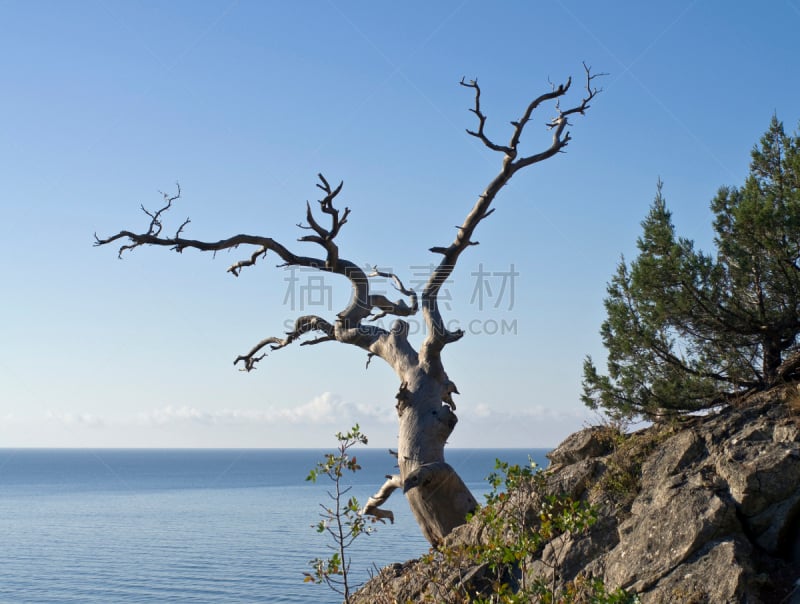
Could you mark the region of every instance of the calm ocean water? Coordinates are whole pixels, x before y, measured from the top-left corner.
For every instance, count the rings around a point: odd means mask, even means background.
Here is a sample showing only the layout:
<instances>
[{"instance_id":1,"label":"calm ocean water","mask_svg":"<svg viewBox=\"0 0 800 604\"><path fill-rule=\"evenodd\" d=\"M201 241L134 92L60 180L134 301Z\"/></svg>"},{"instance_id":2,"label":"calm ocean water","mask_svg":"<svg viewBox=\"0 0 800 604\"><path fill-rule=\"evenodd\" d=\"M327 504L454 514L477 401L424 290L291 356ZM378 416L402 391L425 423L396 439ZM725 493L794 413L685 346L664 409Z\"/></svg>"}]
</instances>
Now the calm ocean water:
<instances>
[{"instance_id":1,"label":"calm ocean water","mask_svg":"<svg viewBox=\"0 0 800 604\"><path fill-rule=\"evenodd\" d=\"M327 480L312 484L303 479L326 450L64 450L0 449L0 603L127 603L142 602L187 603L334 603L342 600L325 587L302 583L310 558L328 556L327 541L310 527L318 520L319 504L326 501ZM354 580L364 582L373 563L378 566L417 557L429 550L402 495L395 492L387 507L396 515L395 525L381 525L375 534L359 539L351 551ZM478 497L488 490L485 480L497 457L513 463L526 463L529 456L546 466L545 449L448 449L446 456ZM354 450L364 470L347 477L362 504L394 468L394 459L384 450Z\"/></svg>"}]
</instances>

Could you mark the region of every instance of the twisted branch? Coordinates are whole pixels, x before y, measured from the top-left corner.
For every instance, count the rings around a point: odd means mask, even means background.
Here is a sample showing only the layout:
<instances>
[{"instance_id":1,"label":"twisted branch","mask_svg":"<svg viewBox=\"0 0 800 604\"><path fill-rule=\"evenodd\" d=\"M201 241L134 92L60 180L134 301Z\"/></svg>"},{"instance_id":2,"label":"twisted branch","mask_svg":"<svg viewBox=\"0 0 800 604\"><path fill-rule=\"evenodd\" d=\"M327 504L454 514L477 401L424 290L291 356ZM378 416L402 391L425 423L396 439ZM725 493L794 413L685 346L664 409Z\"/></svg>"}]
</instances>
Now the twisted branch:
<instances>
[{"instance_id":1,"label":"twisted branch","mask_svg":"<svg viewBox=\"0 0 800 604\"><path fill-rule=\"evenodd\" d=\"M499 192L518 170L548 158L563 150L571 139L568 128L570 115L585 113L599 89L593 87L593 80L603 74L595 74L584 64L586 76L586 94L578 104L563 110L559 104L570 88L572 79L531 100L519 120L511 122L512 132L508 145L500 145L490 139L485 130L487 119L481 108L481 90L476 80L462 80L461 85L474 90L474 105L470 110L478 119L478 128L467 132L481 141L489 149L503 154L502 169L480 196L458 230L454 241L448 246L435 246L430 249L443 257L430 276L418 300L415 290L406 289L396 275L375 270L368 276L358 265L340 257L336 238L349 216L349 207L341 212L333 205L343 186L341 182L335 188L320 174L317 186L325 195L319 202L321 212L330 217L330 226L326 228L315 217L310 204L306 204L306 225L298 225L311 233L298 239L302 242L315 243L325 250L324 258L298 255L279 242L269 237L241 234L213 242L185 238L182 233L191 221L187 218L170 238L163 235L163 216L181 196L180 186L174 195L163 194L165 204L156 211L143 210L150 220L147 230L141 234L125 230L106 238L95 237L95 245L100 246L121 240L126 242L119 248L119 255L143 245L167 246L178 253L188 248L214 252L246 245L256 247L250 255L235 262L227 270L237 277L245 267L253 266L269 252L276 254L286 266L307 267L344 276L351 282L352 295L348 304L331 323L319 317L300 317L285 338L272 337L264 339L246 354L238 356L235 363L242 362L245 370L250 371L265 354L259 354L267 345L273 350L281 349L308 332L319 331L322 336L304 343L311 344L334 340L356 345L384 359L393 358L399 363L397 352L404 358L415 357L422 368L445 384L451 384L441 364L440 353L444 346L463 337L463 330L448 331L438 307L438 295L442 285L448 281L462 252L468 247L479 244L472 239L476 226L495 211L490 207ZM518 150L522 136L535 110L548 101L555 101L556 117L546 124L553 131L551 145L536 153L522 156ZM398 319L391 331L361 323L366 319L376 320L389 315L403 317L415 314L420 307L427 326L427 334L418 356L407 340L407 324ZM378 276L392 279L396 289L409 299L393 301L381 294L370 294L369 276ZM449 405L454 388L443 386L442 397Z\"/></svg>"},{"instance_id":2,"label":"twisted branch","mask_svg":"<svg viewBox=\"0 0 800 604\"><path fill-rule=\"evenodd\" d=\"M181 198L181 191L180 184L176 182L176 193L172 195L159 191L164 200L164 206L157 210L153 211L147 210L142 203L140 208L151 220L145 235L157 238L161 234L163 227L162 219L162 214L171 209L173 202ZM123 245L118 249L118 257L121 258L123 253L144 244L144 242L137 241L133 238L129 238L132 243ZM106 244L126 236L121 233L113 237L104 240L99 238L95 232L95 246ZM178 238L185 227L191 222L188 216L185 221L179 226L174 237Z\"/></svg>"},{"instance_id":3,"label":"twisted branch","mask_svg":"<svg viewBox=\"0 0 800 604\"><path fill-rule=\"evenodd\" d=\"M409 305L402 301L391 302L384 295L370 295L368 276L357 264L339 257L339 250L335 239L351 213L348 207L340 213L333 203L341 191L344 184L332 187L320 173L318 186L326 195L319 202L321 212L330 217L330 225L327 229L315 218L308 203L306 214L307 225L299 225L314 233L301 237L298 241L316 243L325 250L325 258L297 255L281 243L269 237L241 234L216 241L203 241L186 238L182 233L190 222L188 218L179 226L174 236L163 236L163 216L180 196L180 187L175 195L164 195L164 205L156 211L143 210L150 220L147 230L141 233L124 230L103 239L95 235L95 247L125 240L117 255L144 245L166 246L179 253L188 248L214 252L237 248L242 245L254 246L255 250L250 255L235 262L226 270L237 277L243 268L253 266L270 251L283 260L283 266L295 266L311 268L343 276L350 281L353 292L347 307L338 314L333 322L314 316L298 317L293 331L286 334L285 338L269 337L262 340L247 353L236 358L234 364L242 363L244 371L251 371L266 354L260 353L268 345L272 351L283 348L307 333L317 331L322 333L321 337L302 343L308 345L334 340L356 345L383 357L385 349L379 346L374 350L369 349L381 338L395 338L399 335L373 325L365 326L361 322L370 316L374 308L380 309L382 317L388 314L407 316L417 312L416 295L410 290L406 290L396 276L384 273L377 274L391 277L400 291L411 298Z\"/></svg>"},{"instance_id":4,"label":"twisted branch","mask_svg":"<svg viewBox=\"0 0 800 604\"><path fill-rule=\"evenodd\" d=\"M382 520L388 518L392 524L394 520L393 512L389 510L383 510L378 507L384 504L395 490L403 487L403 483L399 475L386 475L386 481L375 494L370 497L362 510L360 514L366 516L372 516Z\"/></svg>"},{"instance_id":5,"label":"twisted branch","mask_svg":"<svg viewBox=\"0 0 800 604\"><path fill-rule=\"evenodd\" d=\"M377 267L373 267L373 271L366 277L379 277L391 279L396 290L405 296L410 297L409 304L401 300L393 302L381 294L374 294L370 295L370 306L373 308L379 308L382 312L374 314L370 318L371 321L375 321L388 315L401 316L410 316L415 314L418 310L418 298L416 292L412 289L406 289L399 277L393 273L379 271Z\"/></svg>"},{"instance_id":6,"label":"twisted branch","mask_svg":"<svg viewBox=\"0 0 800 604\"><path fill-rule=\"evenodd\" d=\"M340 192L343 186L343 181L333 190L322 174L318 174L320 181L316 186L326 193L325 197L319 201L322 212L331 216L331 229L325 229L315 220L309 202L306 203L307 210L306 215L308 226L298 225L302 228L307 228L315 231L317 235L310 235L299 238L300 241L317 243L327 251L326 267L330 270L336 272L339 259L338 247L334 242L335 237L337 236L342 225L346 223L350 210L346 207L340 219L339 212L333 205L333 201Z\"/></svg>"},{"instance_id":7,"label":"twisted branch","mask_svg":"<svg viewBox=\"0 0 800 604\"><path fill-rule=\"evenodd\" d=\"M484 145L493 150L509 154L513 152L511 147L499 145L491 141L486 135L484 130L487 117L481 110L480 102L481 90L476 80L471 80L467 81L463 77L459 85L474 89L474 107L469 110L476 115L479 121L479 125L477 131L467 129L466 132L470 135L475 137L482 141Z\"/></svg>"},{"instance_id":8,"label":"twisted branch","mask_svg":"<svg viewBox=\"0 0 800 604\"><path fill-rule=\"evenodd\" d=\"M578 104L567 109L560 108L560 100L568 91L571 85L571 79L534 99L529 103L519 120L511 122L513 129L509 143L505 145L496 144L485 133L486 116L482 111L480 103L481 90L476 80L461 81L461 85L474 90L474 106L471 110L478 118L478 130L467 130L468 134L479 139L486 147L504 155L501 170L480 196L458 231L455 240L448 246L435 246L429 250L444 256L426 284L421 297L422 311L429 331L420 350L420 363L434 373L444 375L439 354L444 346L461 338L464 334L462 330L450 331L446 329L438 305L437 297L442 285L448 280L460 255L468 247L479 243L471 239L478 224L494 211L490 206L499 192L520 169L549 158L564 149L572 138L566 129L569 124L569 116L578 113L583 115L590 106L590 101L601 91L593 86L593 79L605 74L592 74L591 69L584 64L586 76L586 94ZM519 155L519 143L534 111L544 103L556 99L556 117L546 124L553 132L551 144L547 148L530 155Z\"/></svg>"},{"instance_id":9,"label":"twisted branch","mask_svg":"<svg viewBox=\"0 0 800 604\"><path fill-rule=\"evenodd\" d=\"M234 365L243 362L242 371L250 371L255 368L255 364L265 357L266 353L256 356L265 346L269 345L271 351L278 350L290 344L306 333L314 331L321 331L326 335L313 340L302 341L300 345L311 345L336 340L334 326L320 317L314 315L300 316L295 322L294 329L286 334L286 338L270 337L265 338L258 343L247 353L239 356L234 360Z\"/></svg>"}]
</instances>

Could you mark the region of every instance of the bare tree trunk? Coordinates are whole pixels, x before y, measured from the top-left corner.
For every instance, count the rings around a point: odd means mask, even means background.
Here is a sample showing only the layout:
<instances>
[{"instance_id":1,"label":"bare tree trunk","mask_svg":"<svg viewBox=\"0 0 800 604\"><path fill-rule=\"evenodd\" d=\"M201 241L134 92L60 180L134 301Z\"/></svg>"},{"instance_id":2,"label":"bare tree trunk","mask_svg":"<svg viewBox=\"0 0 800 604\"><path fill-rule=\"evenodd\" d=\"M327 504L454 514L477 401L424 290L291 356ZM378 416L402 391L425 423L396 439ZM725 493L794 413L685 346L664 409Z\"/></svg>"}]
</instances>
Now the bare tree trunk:
<instances>
[{"instance_id":1,"label":"bare tree trunk","mask_svg":"<svg viewBox=\"0 0 800 604\"><path fill-rule=\"evenodd\" d=\"M450 406L442 402L442 393L447 387L419 370L405 382L406 388L398 393L398 414L400 427L398 449L398 462L404 492L414 515L423 533L430 543L437 545L455 527L463 523L467 515L476 509L477 503L463 481L453 468L445 462L444 451L445 445L457 422L457 418Z\"/></svg>"},{"instance_id":2,"label":"bare tree trunk","mask_svg":"<svg viewBox=\"0 0 800 604\"><path fill-rule=\"evenodd\" d=\"M180 188L174 196L164 194L164 206L155 212L142 209L150 219L149 229L143 234L125 230L106 238L95 237L97 246L121 240L127 242L119 248L119 255L143 245L167 246L179 252L189 248L214 252L246 245L256 247L252 254L227 269L235 276L271 252L281 258L285 266L307 267L344 276L352 284L353 294L347 307L330 320L314 315L297 317L293 329L282 337L267 337L233 362L249 372L266 356L265 350L276 351L313 332L318 337L301 341L302 346L334 341L357 346L368 352L368 359L377 356L389 364L401 381L396 404L399 423L398 462L400 475L391 476L366 505L362 513L393 520L393 512L381 508L393 491L402 488L425 537L436 546L477 507L476 501L454 469L445 462L444 447L457 422L452 395L459 392L446 373L441 360L441 350L464 335L463 331L448 331L438 308L438 291L452 273L462 252L478 242L471 239L478 224L495 210L490 206L499 192L517 171L561 153L570 140L568 116L584 113L599 90L591 87L594 76L586 66L586 96L569 110L560 108L560 100L570 88L571 80L532 100L518 121L513 121L510 141L505 146L492 141L485 132L486 117L480 108L480 89L476 81L461 81L462 85L475 91L473 112L478 119L478 130L466 131L490 149L503 155L501 170L480 195L449 246L435 246L429 251L443 255L420 295L406 288L396 275L375 270L370 275L353 262L340 257L336 236L349 217L349 207L342 212L333 205L343 186L332 187L321 174L318 186L326 195L319 201L320 211L330 219L330 227L323 227L307 204L306 225L300 226L310 232L299 240L321 246L324 257L301 256L269 237L242 234L211 242L188 239L181 234L190 222L187 218L170 237L162 235L164 215L180 197ZM524 155L519 153L518 144L534 110L545 102L555 102L555 117L547 124L552 132L551 144L536 154ZM408 324L399 317L388 331L371 322L388 315L407 317L421 310L427 331L418 352L408 340ZM370 277L390 278L404 299L393 301L383 295L370 293Z\"/></svg>"},{"instance_id":3,"label":"bare tree trunk","mask_svg":"<svg viewBox=\"0 0 800 604\"><path fill-rule=\"evenodd\" d=\"M444 443L438 445L434 442L424 443L424 447L414 446L406 443L401 434L401 444L408 446L407 455L403 456L399 462L404 484L404 490L411 509L426 539L433 545L437 545L456 527L464 523L467 515L477 509L477 502L459 475L444 459ZM426 434L425 430L414 433L407 429L406 432L410 432L408 440L420 445ZM401 429L411 426L413 422L401 420ZM414 449L423 449L428 458L414 456L422 454Z\"/></svg>"}]
</instances>

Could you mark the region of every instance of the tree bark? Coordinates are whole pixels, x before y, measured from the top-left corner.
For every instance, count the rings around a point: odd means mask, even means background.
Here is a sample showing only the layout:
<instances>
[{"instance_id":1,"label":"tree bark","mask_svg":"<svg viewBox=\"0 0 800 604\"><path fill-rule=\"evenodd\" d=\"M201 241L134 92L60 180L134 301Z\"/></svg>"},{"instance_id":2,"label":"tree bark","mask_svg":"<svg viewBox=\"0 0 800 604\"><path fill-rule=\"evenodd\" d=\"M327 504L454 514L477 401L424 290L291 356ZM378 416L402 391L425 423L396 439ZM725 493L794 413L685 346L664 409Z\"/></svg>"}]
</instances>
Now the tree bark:
<instances>
[{"instance_id":1,"label":"tree bark","mask_svg":"<svg viewBox=\"0 0 800 604\"><path fill-rule=\"evenodd\" d=\"M467 515L476 509L477 502L457 472L445 461L444 450L447 440L457 423L457 418L450 405L442 401L450 395L450 384L436 379L417 366L406 372L397 396L397 411L399 423L398 452L399 480L414 515L426 539L433 545L439 544L453 528L463 523ZM366 514L374 514L382 502L378 496L373 496L362 511Z\"/></svg>"},{"instance_id":2,"label":"tree bark","mask_svg":"<svg viewBox=\"0 0 800 604\"><path fill-rule=\"evenodd\" d=\"M333 205L343 186L332 187L321 174L318 186L325 194L318 209L330 219L330 227L323 226L307 204L306 223L300 227L310 232L298 240L322 247L323 257L300 256L270 237L242 234L209 243L183 237L189 218L179 225L173 236L163 235L165 214L180 197L180 187L175 195L164 194L164 206L155 212L141 208L150 219L148 230L141 233L125 230L106 238L95 237L98 247L117 241L125 242L119 249L119 255L143 245L167 246L178 253L190 248L214 252L246 245L256 248L250 256L236 262L227 270L236 276L271 252L289 266L307 267L344 276L350 281L353 293L348 306L331 319L310 315L298 317L292 330L283 337L267 336L233 362L249 372L271 351L281 349L300 339L303 346L332 341L358 346L368 353L368 359L378 356L392 367L400 381L396 407L399 421L398 462L400 475L388 476L386 482L367 503L362 513L393 520L392 512L381 508L395 489L402 488L421 530L430 543L437 546L478 504L457 472L445 462L444 447L457 422L453 397L458 391L444 369L440 351L463 336L463 331L447 331L438 306L438 292L454 270L461 253L478 242L471 240L478 224L495 210L490 207L496 196L517 171L560 153L570 141L569 116L584 113L599 90L591 86L595 76L585 64L586 94L575 106L562 110L560 100L570 88L571 80L532 100L512 127L510 142L503 146L494 142L485 133L486 118L480 104L481 91L476 81L460 82L475 92L473 112L478 118L479 128L468 133L493 151L503 154L501 170L478 198L449 246L435 246L430 251L443 255L418 299L417 292L406 288L396 275L376 271L368 274L356 264L341 257L336 238L349 216L349 207L341 212ZM555 117L547 124L553 134L550 144L535 154L523 155L518 149L522 134L538 106L555 101ZM399 317L389 331L369 322L385 316L408 317L421 310L427 332L418 352L408 340L409 325ZM390 278L405 300L390 301L386 296L370 292L370 277ZM310 333L318 334L314 339L301 339Z\"/></svg>"}]
</instances>

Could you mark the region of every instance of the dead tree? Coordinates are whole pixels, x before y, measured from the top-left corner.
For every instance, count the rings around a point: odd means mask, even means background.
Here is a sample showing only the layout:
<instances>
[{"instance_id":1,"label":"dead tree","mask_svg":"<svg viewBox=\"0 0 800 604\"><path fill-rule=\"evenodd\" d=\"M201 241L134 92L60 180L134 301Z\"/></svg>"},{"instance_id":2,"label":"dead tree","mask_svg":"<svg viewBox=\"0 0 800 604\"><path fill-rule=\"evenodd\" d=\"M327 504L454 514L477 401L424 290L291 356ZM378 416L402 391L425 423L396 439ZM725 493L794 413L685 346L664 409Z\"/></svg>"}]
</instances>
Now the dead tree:
<instances>
[{"instance_id":1,"label":"dead tree","mask_svg":"<svg viewBox=\"0 0 800 604\"><path fill-rule=\"evenodd\" d=\"M296 318L293 329L282 337L267 337L233 361L248 372L271 351L279 350L300 339L300 346L334 341L359 347L368 352L368 358L379 357L391 366L400 380L396 406L399 423L398 463L400 475L392 476L367 503L362 513L393 520L392 512L380 508L394 490L401 487L426 538L435 546L477 506L475 499L454 469L445 462L444 447L457 422L453 397L459 391L444 369L441 356L444 347L463 338L463 330L448 331L437 301L440 288L451 275L463 251L478 242L472 239L477 226L495 210L490 207L507 182L520 170L547 159L562 151L570 141L569 117L585 112L598 91L593 82L597 75L585 66L585 96L573 106L563 109L560 102L570 89L571 79L532 100L517 121L511 122L511 136L507 145L494 142L485 131L487 117L481 109L481 89L476 81L461 80L461 85L473 91L477 128L466 132L502 156L501 169L478 198L450 245L432 247L429 251L442 256L420 295L404 286L398 275L376 272L369 274L355 263L342 257L336 239L351 214L348 207L341 211L334 205L343 188L341 183L333 188L321 174L317 186L324 192L316 216L307 202L306 224L298 225L309 232L298 239L322 248L319 256L298 255L281 243L267 236L241 234L217 241L201 241L187 238L183 233L190 220L183 221L172 236L164 234L164 216L181 194L164 195L164 206L154 212L141 208L151 220L146 231L138 233L126 229L106 238L95 237L97 247L122 240L119 255L143 245L165 246L179 253L188 248L215 252L249 245L255 251L227 268L235 277L271 252L283 261L282 266L305 267L343 276L353 285L349 305L333 317L307 315ZM545 125L553 132L548 146L527 156L520 149L521 138L535 110L548 102L556 115ZM425 324L425 337L417 350L408 339L410 325L402 319L421 311ZM395 301L370 291L370 277L390 278L403 298ZM378 326L374 320L390 315L398 317L388 330ZM324 226L320 215L328 216Z\"/></svg>"}]
</instances>

